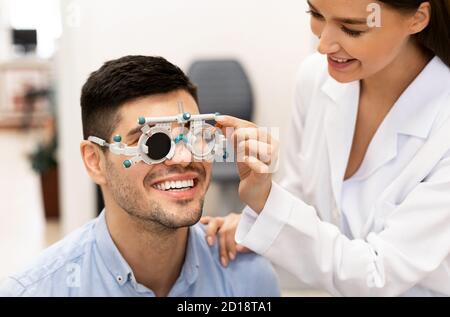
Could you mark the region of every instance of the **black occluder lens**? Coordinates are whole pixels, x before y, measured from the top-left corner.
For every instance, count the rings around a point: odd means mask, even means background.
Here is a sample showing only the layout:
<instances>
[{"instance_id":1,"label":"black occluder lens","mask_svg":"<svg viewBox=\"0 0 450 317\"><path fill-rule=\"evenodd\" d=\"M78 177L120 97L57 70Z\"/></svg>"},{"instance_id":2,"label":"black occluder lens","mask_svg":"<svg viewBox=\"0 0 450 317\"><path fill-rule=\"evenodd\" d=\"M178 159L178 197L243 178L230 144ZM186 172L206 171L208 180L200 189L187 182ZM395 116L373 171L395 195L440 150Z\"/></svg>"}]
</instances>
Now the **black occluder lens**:
<instances>
[{"instance_id":1,"label":"black occluder lens","mask_svg":"<svg viewBox=\"0 0 450 317\"><path fill-rule=\"evenodd\" d=\"M156 133L152 135L151 135L147 141L146 144L148 148L148 156L153 160L160 160L166 156L170 152L171 146L171 140L169 136L167 134L163 133Z\"/></svg>"}]
</instances>

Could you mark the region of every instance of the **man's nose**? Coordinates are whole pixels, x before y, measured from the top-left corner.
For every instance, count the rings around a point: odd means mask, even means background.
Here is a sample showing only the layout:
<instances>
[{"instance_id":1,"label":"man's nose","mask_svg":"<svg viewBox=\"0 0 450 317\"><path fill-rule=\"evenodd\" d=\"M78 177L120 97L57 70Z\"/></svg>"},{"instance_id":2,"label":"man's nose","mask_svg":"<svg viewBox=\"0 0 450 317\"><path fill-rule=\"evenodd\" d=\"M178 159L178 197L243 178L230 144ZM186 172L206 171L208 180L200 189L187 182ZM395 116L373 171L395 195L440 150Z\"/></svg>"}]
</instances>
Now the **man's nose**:
<instances>
[{"instance_id":1,"label":"man's nose","mask_svg":"<svg viewBox=\"0 0 450 317\"><path fill-rule=\"evenodd\" d=\"M174 165L181 165L185 167L189 165L193 160L193 158L192 154L188 149L186 145L183 141L182 141L177 144L176 144L174 156L169 160L169 159L163 163L169 166Z\"/></svg>"},{"instance_id":2,"label":"man's nose","mask_svg":"<svg viewBox=\"0 0 450 317\"><path fill-rule=\"evenodd\" d=\"M325 26L319 38L320 40L318 48L319 53L326 55L337 53L340 49L340 46L336 40L336 35L330 27Z\"/></svg>"}]
</instances>

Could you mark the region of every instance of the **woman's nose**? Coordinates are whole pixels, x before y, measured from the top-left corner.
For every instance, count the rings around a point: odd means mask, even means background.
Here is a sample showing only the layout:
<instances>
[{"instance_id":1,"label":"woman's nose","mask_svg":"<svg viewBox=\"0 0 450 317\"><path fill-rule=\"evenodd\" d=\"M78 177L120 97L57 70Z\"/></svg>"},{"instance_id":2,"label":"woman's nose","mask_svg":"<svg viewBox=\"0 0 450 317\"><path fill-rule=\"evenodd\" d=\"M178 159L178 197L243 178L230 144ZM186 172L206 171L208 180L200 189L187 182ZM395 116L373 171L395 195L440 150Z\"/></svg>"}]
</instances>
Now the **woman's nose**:
<instances>
[{"instance_id":1,"label":"woman's nose","mask_svg":"<svg viewBox=\"0 0 450 317\"><path fill-rule=\"evenodd\" d=\"M336 39L336 35L334 34L333 33L331 29L327 27L325 27L322 31L321 35L319 37L320 42L319 40L318 52L322 54L327 55L336 53L340 50L340 46L337 42Z\"/></svg>"}]
</instances>

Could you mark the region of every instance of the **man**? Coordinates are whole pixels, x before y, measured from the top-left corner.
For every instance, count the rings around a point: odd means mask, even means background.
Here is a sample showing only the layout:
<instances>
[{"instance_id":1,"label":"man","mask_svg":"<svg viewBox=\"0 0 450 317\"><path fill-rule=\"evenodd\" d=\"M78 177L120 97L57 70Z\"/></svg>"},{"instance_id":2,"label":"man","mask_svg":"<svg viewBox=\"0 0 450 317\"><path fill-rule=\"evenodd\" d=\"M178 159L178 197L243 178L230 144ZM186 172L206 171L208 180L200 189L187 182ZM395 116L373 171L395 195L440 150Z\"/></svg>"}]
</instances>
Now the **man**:
<instances>
[{"instance_id":1,"label":"man","mask_svg":"<svg viewBox=\"0 0 450 317\"><path fill-rule=\"evenodd\" d=\"M107 62L89 77L82 90L81 102L84 139L81 143L81 155L89 176L101 187L105 202L105 209L99 217L46 250L32 266L24 272L10 277L0 290L2 294L14 296L279 296L277 280L271 265L264 259L254 254L244 254L226 268L220 264L217 245L209 247L204 238L205 232L203 226L197 223L201 217L203 201L211 179L211 163L194 161L191 153L182 141L177 145L174 156L161 163L150 165L140 162L126 170L122 164L127 157L113 154L105 148L87 140L91 135L112 142L115 135L122 135L122 142L131 146L136 145L141 133L136 121L140 117L174 116L179 113L178 102L184 103L184 110L193 114L198 113L196 88L179 68L162 58L139 56L128 56L123 58Z\"/></svg>"}]
</instances>

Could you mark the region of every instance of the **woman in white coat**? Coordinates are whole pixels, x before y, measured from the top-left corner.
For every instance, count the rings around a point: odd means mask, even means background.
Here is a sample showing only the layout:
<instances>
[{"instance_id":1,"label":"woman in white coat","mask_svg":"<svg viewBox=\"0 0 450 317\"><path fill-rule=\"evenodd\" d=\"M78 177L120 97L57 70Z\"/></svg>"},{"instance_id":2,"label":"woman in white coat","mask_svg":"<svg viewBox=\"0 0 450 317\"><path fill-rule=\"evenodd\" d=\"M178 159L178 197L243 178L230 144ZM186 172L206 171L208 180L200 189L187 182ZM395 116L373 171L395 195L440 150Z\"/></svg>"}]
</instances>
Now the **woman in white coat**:
<instances>
[{"instance_id":1,"label":"woman in white coat","mask_svg":"<svg viewBox=\"0 0 450 317\"><path fill-rule=\"evenodd\" d=\"M305 282L339 296L423 296L450 295L450 0L379 0L345 1L309 0L312 31L320 39L319 52L304 62L299 73L290 144L282 162L285 166L286 176L280 185L272 182L270 174L260 172L276 157L253 156L238 164L241 180L239 191L241 199L248 205L241 215L233 215L223 218L203 218L202 223L208 223L208 241L218 232L223 265L236 256L236 242L268 258ZM236 127L236 136L247 134L247 141L238 145L254 152L276 148L275 142L252 137L246 132L257 127L251 123L230 117L223 117L218 122L225 127ZM370 27L367 23L367 9L373 2L381 7L381 27Z\"/></svg>"}]
</instances>

